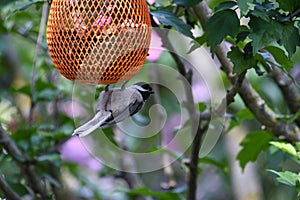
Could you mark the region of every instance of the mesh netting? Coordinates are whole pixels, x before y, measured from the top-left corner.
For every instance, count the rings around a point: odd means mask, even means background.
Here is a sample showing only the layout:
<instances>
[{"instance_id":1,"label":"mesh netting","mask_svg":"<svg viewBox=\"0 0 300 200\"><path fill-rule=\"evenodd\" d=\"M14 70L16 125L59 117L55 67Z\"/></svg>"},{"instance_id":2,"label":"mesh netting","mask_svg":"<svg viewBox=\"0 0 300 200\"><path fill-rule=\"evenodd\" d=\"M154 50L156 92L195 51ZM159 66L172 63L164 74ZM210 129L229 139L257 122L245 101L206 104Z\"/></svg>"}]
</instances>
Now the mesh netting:
<instances>
[{"instance_id":1,"label":"mesh netting","mask_svg":"<svg viewBox=\"0 0 300 200\"><path fill-rule=\"evenodd\" d=\"M150 43L150 18L148 8L145 0L57 0L53 0L52 3L47 26L47 39L50 55L56 67L60 73L68 79L83 82L101 84L108 84L128 80L137 73L143 64L147 56Z\"/></svg>"}]
</instances>

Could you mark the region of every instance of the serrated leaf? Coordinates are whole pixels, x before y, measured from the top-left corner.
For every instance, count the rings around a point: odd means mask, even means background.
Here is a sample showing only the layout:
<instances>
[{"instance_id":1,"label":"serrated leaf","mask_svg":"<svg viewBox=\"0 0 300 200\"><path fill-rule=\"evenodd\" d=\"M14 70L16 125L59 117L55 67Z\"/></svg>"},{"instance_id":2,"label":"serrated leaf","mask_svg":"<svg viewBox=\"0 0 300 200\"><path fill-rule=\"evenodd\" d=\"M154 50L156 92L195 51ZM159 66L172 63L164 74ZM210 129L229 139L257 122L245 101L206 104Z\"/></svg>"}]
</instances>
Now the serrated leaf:
<instances>
[{"instance_id":1,"label":"serrated leaf","mask_svg":"<svg viewBox=\"0 0 300 200\"><path fill-rule=\"evenodd\" d=\"M170 11L164 10L159 10L155 11L151 11L151 14L157 18L160 22L161 23L166 26L171 26L181 33L191 38L194 38L192 33L191 30L191 26L183 22L183 21Z\"/></svg>"},{"instance_id":2,"label":"serrated leaf","mask_svg":"<svg viewBox=\"0 0 300 200\"><path fill-rule=\"evenodd\" d=\"M237 47L233 47L228 53L227 56L231 61L234 65L233 70L234 73L240 74L246 70L251 68L255 68L257 65L257 61L252 57L246 57L244 53Z\"/></svg>"},{"instance_id":3,"label":"serrated leaf","mask_svg":"<svg viewBox=\"0 0 300 200\"><path fill-rule=\"evenodd\" d=\"M289 186L296 186L297 182L299 182L300 181L300 177L299 174L294 173L289 171L282 172L278 172L274 170L268 170L268 171L277 175L278 176L277 178L278 182L285 184Z\"/></svg>"},{"instance_id":4,"label":"serrated leaf","mask_svg":"<svg viewBox=\"0 0 300 200\"><path fill-rule=\"evenodd\" d=\"M253 16L252 15L250 20L249 25L252 30L252 31L249 35L249 37L252 41L253 51L253 55L255 55L256 54L258 50L262 48L264 44L268 44L272 42L277 41L281 38L282 34L282 27L278 22L274 21L267 22L260 18Z\"/></svg>"},{"instance_id":5,"label":"serrated leaf","mask_svg":"<svg viewBox=\"0 0 300 200\"><path fill-rule=\"evenodd\" d=\"M292 144L288 143L282 142L271 141L270 144L279 149L292 155L296 157L297 155L296 149L295 148Z\"/></svg>"},{"instance_id":6,"label":"serrated leaf","mask_svg":"<svg viewBox=\"0 0 300 200\"><path fill-rule=\"evenodd\" d=\"M273 136L267 132L265 131L257 131L251 133L246 136L240 144L242 147L241 151L239 152L237 156L237 160L239 160L240 165L243 170L248 162L252 161L252 162L256 160L259 154L263 151L268 147L269 143L273 138Z\"/></svg>"},{"instance_id":7,"label":"serrated leaf","mask_svg":"<svg viewBox=\"0 0 300 200\"><path fill-rule=\"evenodd\" d=\"M284 68L288 71L293 67L293 62L288 58L283 50L277 47L273 46L268 46L263 49L267 50L270 54L271 53L276 62L278 63Z\"/></svg>"},{"instance_id":8,"label":"serrated leaf","mask_svg":"<svg viewBox=\"0 0 300 200\"><path fill-rule=\"evenodd\" d=\"M215 7L215 11L225 10L228 9L232 8L238 4L234 1L224 1L226 2L222 2L217 6Z\"/></svg>"},{"instance_id":9,"label":"serrated leaf","mask_svg":"<svg viewBox=\"0 0 300 200\"><path fill-rule=\"evenodd\" d=\"M253 5L253 0L237 0L237 4L240 10L242 15L246 15L253 6L252 3Z\"/></svg>"},{"instance_id":10,"label":"serrated leaf","mask_svg":"<svg viewBox=\"0 0 300 200\"><path fill-rule=\"evenodd\" d=\"M227 10L223 10L216 13L207 21L205 26L208 34L207 40L207 44L211 47L211 52L214 52L217 46L218 45L222 42L225 37L228 36L234 37L238 34L240 25L240 22L237 15L235 11L229 9Z\"/></svg>"},{"instance_id":11,"label":"serrated leaf","mask_svg":"<svg viewBox=\"0 0 300 200\"><path fill-rule=\"evenodd\" d=\"M187 7L191 7L196 5L200 3L202 0L173 0L173 3L179 5L185 6Z\"/></svg>"},{"instance_id":12,"label":"serrated leaf","mask_svg":"<svg viewBox=\"0 0 300 200\"><path fill-rule=\"evenodd\" d=\"M300 46L300 37L299 30L292 24L288 24L290 25L283 25L282 28L282 36L280 40L280 44L282 44L288 52L288 53L290 59L295 52L296 52L296 47L299 46Z\"/></svg>"},{"instance_id":13,"label":"serrated leaf","mask_svg":"<svg viewBox=\"0 0 300 200\"><path fill-rule=\"evenodd\" d=\"M250 14L261 19L267 22L271 21L270 20L268 14L265 9L260 8L262 7L255 6L255 9L249 13L252 13Z\"/></svg>"}]
</instances>

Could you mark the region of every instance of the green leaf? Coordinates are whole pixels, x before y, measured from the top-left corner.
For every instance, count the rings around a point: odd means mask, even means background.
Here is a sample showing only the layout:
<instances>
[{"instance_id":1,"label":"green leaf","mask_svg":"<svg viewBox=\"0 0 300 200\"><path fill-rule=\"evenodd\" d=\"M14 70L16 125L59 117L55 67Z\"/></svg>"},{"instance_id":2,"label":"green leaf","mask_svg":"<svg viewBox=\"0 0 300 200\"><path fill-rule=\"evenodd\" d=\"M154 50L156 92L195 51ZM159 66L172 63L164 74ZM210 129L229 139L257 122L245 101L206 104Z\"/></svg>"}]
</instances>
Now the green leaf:
<instances>
[{"instance_id":1,"label":"green leaf","mask_svg":"<svg viewBox=\"0 0 300 200\"><path fill-rule=\"evenodd\" d=\"M187 7L191 7L196 5L200 3L202 0L173 0L173 3L179 5L185 6Z\"/></svg>"},{"instance_id":2,"label":"green leaf","mask_svg":"<svg viewBox=\"0 0 300 200\"><path fill-rule=\"evenodd\" d=\"M274 170L268 170L268 171L277 175L278 176L277 179L278 182L285 184L289 186L296 186L297 182L299 182L300 181L300 177L299 174L294 173L289 171L279 172L278 172Z\"/></svg>"},{"instance_id":3,"label":"green leaf","mask_svg":"<svg viewBox=\"0 0 300 200\"><path fill-rule=\"evenodd\" d=\"M199 161L199 163L202 163L209 164L218 168L224 173L226 173L224 174L228 173L228 168L227 164L226 164L223 162L218 161L208 157L203 157L205 158L200 158Z\"/></svg>"},{"instance_id":4,"label":"green leaf","mask_svg":"<svg viewBox=\"0 0 300 200\"><path fill-rule=\"evenodd\" d=\"M295 148L292 144L284 142L281 142L271 141L270 144L281 150L290 154L293 156L297 157L297 153Z\"/></svg>"},{"instance_id":5,"label":"green leaf","mask_svg":"<svg viewBox=\"0 0 300 200\"><path fill-rule=\"evenodd\" d=\"M207 44L211 47L211 52L214 52L217 46L218 45L222 42L225 37L228 36L234 37L238 34L240 25L240 22L237 15L235 11L229 9L227 10L223 10L216 13L207 21L205 26L208 34L207 40Z\"/></svg>"},{"instance_id":6,"label":"green leaf","mask_svg":"<svg viewBox=\"0 0 300 200\"><path fill-rule=\"evenodd\" d=\"M288 71L293 67L293 62L288 58L283 50L277 47L273 46L268 46L263 49L267 50L270 54L271 53L276 62L278 63L284 68Z\"/></svg>"},{"instance_id":7,"label":"green leaf","mask_svg":"<svg viewBox=\"0 0 300 200\"><path fill-rule=\"evenodd\" d=\"M237 160L239 160L240 165L243 170L248 162L252 161L252 162L256 160L260 152L264 151L269 145L269 141L273 139L272 135L265 131L258 131L250 133L246 136L240 144L242 147L241 151L239 152L237 156Z\"/></svg>"},{"instance_id":8,"label":"green leaf","mask_svg":"<svg viewBox=\"0 0 300 200\"><path fill-rule=\"evenodd\" d=\"M283 25L282 28L282 36L279 43L283 45L287 51L290 59L292 56L296 51L296 47L299 46L300 46L300 37L299 30L292 24L288 24L290 25Z\"/></svg>"},{"instance_id":9,"label":"green leaf","mask_svg":"<svg viewBox=\"0 0 300 200\"><path fill-rule=\"evenodd\" d=\"M238 47L234 47L228 52L227 56L231 61L234 65L233 72L239 74L240 74L247 69L254 68L257 66L257 61L253 58L255 57L249 56L251 57L245 56L245 55Z\"/></svg>"},{"instance_id":10,"label":"green leaf","mask_svg":"<svg viewBox=\"0 0 300 200\"><path fill-rule=\"evenodd\" d=\"M251 120L254 119L254 115L253 114L248 108L245 108L241 110L236 114L237 115L231 116L230 124L228 128L228 131L235 127L236 126L240 125L243 121L247 120Z\"/></svg>"},{"instance_id":11,"label":"green leaf","mask_svg":"<svg viewBox=\"0 0 300 200\"><path fill-rule=\"evenodd\" d=\"M28 85L26 85L20 88L16 89L12 87L10 90L11 92L16 93L21 93L26 95L29 96L31 95L31 87L28 83Z\"/></svg>"},{"instance_id":12,"label":"green leaf","mask_svg":"<svg viewBox=\"0 0 300 200\"><path fill-rule=\"evenodd\" d=\"M290 12L292 12L298 9L299 9L300 5L300 0L277 0L278 4L279 2L279 7L284 10Z\"/></svg>"},{"instance_id":13,"label":"green leaf","mask_svg":"<svg viewBox=\"0 0 300 200\"><path fill-rule=\"evenodd\" d=\"M20 183L16 183L16 180L15 180L11 179L13 180L8 180L8 182L12 189L18 193L18 194L23 196L24 195L28 194L29 192L28 193L28 188L25 187L25 184ZM20 175L19 176L20 178Z\"/></svg>"},{"instance_id":14,"label":"green leaf","mask_svg":"<svg viewBox=\"0 0 300 200\"><path fill-rule=\"evenodd\" d=\"M239 43L240 41L244 41L248 36L250 32L245 26L241 26L240 29L240 31L236 37L236 43Z\"/></svg>"},{"instance_id":15,"label":"green leaf","mask_svg":"<svg viewBox=\"0 0 300 200\"><path fill-rule=\"evenodd\" d=\"M267 22L271 21L270 20L269 16L265 8L263 7L257 6L256 5L254 10L250 12L251 14L252 15L261 19Z\"/></svg>"},{"instance_id":16,"label":"green leaf","mask_svg":"<svg viewBox=\"0 0 300 200\"><path fill-rule=\"evenodd\" d=\"M23 11L35 4L34 2L27 4L19 9L19 11Z\"/></svg>"},{"instance_id":17,"label":"green leaf","mask_svg":"<svg viewBox=\"0 0 300 200\"><path fill-rule=\"evenodd\" d=\"M249 11L252 7L253 9L253 0L237 0L237 4L240 10L242 15L246 15Z\"/></svg>"},{"instance_id":18,"label":"green leaf","mask_svg":"<svg viewBox=\"0 0 300 200\"><path fill-rule=\"evenodd\" d=\"M183 21L170 11L164 10L158 10L156 11L151 11L151 14L157 18L163 25L167 26L171 26L181 33L191 38L195 38L194 37L191 31L191 26L183 22Z\"/></svg>"},{"instance_id":19,"label":"green leaf","mask_svg":"<svg viewBox=\"0 0 300 200\"><path fill-rule=\"evenodd\" d=\"M205 32L202 36L198 37L191 41L192 46L191 47L187 53L189 54L190 53L195 50L199 48L206 42L207 38L207 32Z\"/></svg>"},{"instance_id":20,"label":"green leaf","mask_svg":"<svg viewBox=\"0 0 300 200\"><path fill-rule=\"evenodd\" d=\"M60 160L60 155L55 153L51 154L48 154L37 157L36 160L40 162L48 161L51 162L55 162L59 160Z\"/></svg>"},{"instance_id":21,"label":"green leaf","mask_svg":"<svg viewBox=\"0 0 300 200\"><path fill-rule=\"evenodd\" d=\"M198 109L200 112L204 112L205 111L207 107L207 103L203 102L199 102L197 105Z\"/></svg>"},{"instance_id":22,"label":"green leaf","mask_svg":"<svg viewBox=\"0 0 300 200\"><path fill-rule=\"evenodd\" d=\"M181 199L177 193L167 192L154 192L150 190L147 188L138 188L140 189L135 189L127 192L127 194L132 195L139 195L155 197L161 200L171 200L169 199L176 200L181 200Z\"/></svg>"},{"instance_id":23,"label":"green leaf","mask_svg":"<svg viewBox=\"0 0 300 200\"><path fill-rule=\"evenodd\" d=\"M230 9L237 5L238 4L234 1L224 1L226 2L221 2L215 9L215 11L226 10L226 9Z\"/></svg>"},{"instance_id":24,"label":"green leaf","mask_svg":"<svg viewBox=\"0 0 300 200\"><path fill-rule=\"evenodd\" d=\"M253 51L253 55L257 53L258 50L262 48L264 44L270 44L271 42L275 42L279 40L281 38L282 34L282 27L278 22L274 21L267 22L260 18L253 16L252 15L250 20L249 25L252 30L252 31L249 35L249 37L252 41Z\"/></svg>"},{"instance_id":25,"label":"green leaf","mask_svg":"<svg viewBox=\"0 0 300 200\"><path fill-rule=\"evenodd\" d=\"M300 142L295 142L295 146L298 152L299 150L300 152Z\"/></svg>"}]
</instances>

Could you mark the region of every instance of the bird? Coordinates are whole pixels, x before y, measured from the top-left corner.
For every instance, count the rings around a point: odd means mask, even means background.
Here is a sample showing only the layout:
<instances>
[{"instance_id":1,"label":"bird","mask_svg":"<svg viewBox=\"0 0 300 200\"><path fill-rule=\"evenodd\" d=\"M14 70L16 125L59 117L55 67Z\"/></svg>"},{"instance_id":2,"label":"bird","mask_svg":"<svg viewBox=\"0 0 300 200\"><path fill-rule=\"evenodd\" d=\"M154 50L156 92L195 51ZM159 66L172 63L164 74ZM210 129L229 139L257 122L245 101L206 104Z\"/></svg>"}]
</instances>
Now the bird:
<instances>
[{"instance_id":1,"label":"bird","mask_svg":"<svg viewBox=\"0 0 300 200\"><path fill-rule=\"evenodd\" d=\"M76 135L80 137L86 136L91 133L98 128L104 128L115 124L124 120L140 111L144 105L146 100L149 99L150 95L154 93L154 92L149 84L142 82L140 82L125 88L124 84L121 88L116 88L108 89L108 86L101 92L97 100L96 105L96 112L93 118L88 121L74 130L72 136Z\"/></svg>"}]
</instances>

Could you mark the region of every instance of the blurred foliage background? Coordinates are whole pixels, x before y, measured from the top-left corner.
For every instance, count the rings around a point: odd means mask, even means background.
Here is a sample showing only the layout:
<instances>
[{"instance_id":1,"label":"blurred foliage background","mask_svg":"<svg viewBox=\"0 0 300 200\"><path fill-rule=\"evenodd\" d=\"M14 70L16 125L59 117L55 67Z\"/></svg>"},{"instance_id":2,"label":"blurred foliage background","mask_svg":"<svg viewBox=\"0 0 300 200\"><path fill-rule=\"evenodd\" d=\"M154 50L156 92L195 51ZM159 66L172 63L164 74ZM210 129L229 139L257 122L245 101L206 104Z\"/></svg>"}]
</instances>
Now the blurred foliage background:
<instances>
[{"instance_id":1,"label":"blurred foliage background","mask_svg":"<svg viewBox=\"0 0 300 200\"><path fill-rule=\"evenodd\" d=\"M46 25L43 16L50 6L48 2L36 0L1 0L0 5L0 127L0 147L2 152L0 156L0 198L15 199L106 199L114 200L139 199L184 199L189 188L186 182L189 171L185 158L189 157L191 148L182 153L180 148L172 154L183 153L178 160L168 167L149 172L135 174L113 169L95 159L77 137L69 139L75 127L91 116L92 105L86 108L78 101L87 98L93 102L94 96L86 97L91 93L86 93L91 87L71 82L60 75L54 66L49 56L44 32L38 43L41 24ZM234 11L239 17L238 33L250 31L245 26L249 25L249 11L257 18L269 18L285 25L291 22L284 18L296 12L292 26L297 27L297 34L281 37L292 37L290 43L295 43L295 51L283 48L270 38L277 37L265 30L265 39L261 42L266 46L275 46L277 49L255 57L256 52L252 52L253 48L259 49L263 53L269 50L258 44L251 36L243 38L242 34L237 35L229 30L236 25L219 30L217 21L210 20L211 26L207 25L207 32L203 30L197 16L190 8L196 7L200 1L167 0L148 2L151 12L160 22L159 27L175 28L185 35L183 40L172 40L176 51L186 55L190 62L200 66L211 75L221 65L218 59L209 55L223 39L229 48L239 48L244 51L234 51L229 57L234 64L238 63L234 70L237 74L247 69L247 79L256 91L276 115L276 119L292 124L299 116L299 112L291 113L284 95L262 63L271 57L276 64L292 81L298 89L300 71L299 30L299 14L300 4L298 0L278 1L237 1L211 0L206 2L213 12ZM235 101L226 109L226 129L210 153L198 160L197 170L198 174L196 199L296 199L299 191L299 156L300 146L298 141L286 141L262 129L263 125L244 103L240 96L236 94ZM160 147L162 141L168 141L179 124L180 104L172 92L160 85L159 98L168 116L164 128L160 133L144 141L128 136L124 137L121 131L114 128L108 128L104 130L107 137L118 146L134 152L150 152ZM156 78L167 79L168 73L155 74L153 65L166 65L177 71L176 64L170 52L150 51L150 55L136 79L131 80L129 84L142 80L149 82ZM194 78L192 86L193 95L200 112L209 110L210 97L202 80ZM150 106L158 102L152 97L144 110L133 118L139 123L147 124L149 120L148 111ZM222 83L215 77L211 79L219 91L219 84L229 88L231 84L226 73L220 72ZM152 40L153 49L162 45L158 34L154 33ZM251 39L255 44L249 52L246 47ZM179 9L173 16L160 11L173 11ZM251 62L245 63L246 58L248 52ZM213 36L212 32L220 31L220 35ZM238 36L242 38L241 44L236 41ZM100 92L104 87L97 87L95 91ZM187 52L190 48L195 49L191 53ZM133 130L132 135L139 134ZM110 153L100 151L100 154ZM101 146L101 141L96 144Z\"/></svg>"}]
</instances>

